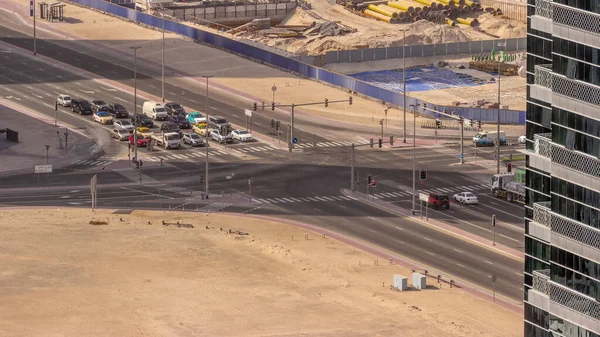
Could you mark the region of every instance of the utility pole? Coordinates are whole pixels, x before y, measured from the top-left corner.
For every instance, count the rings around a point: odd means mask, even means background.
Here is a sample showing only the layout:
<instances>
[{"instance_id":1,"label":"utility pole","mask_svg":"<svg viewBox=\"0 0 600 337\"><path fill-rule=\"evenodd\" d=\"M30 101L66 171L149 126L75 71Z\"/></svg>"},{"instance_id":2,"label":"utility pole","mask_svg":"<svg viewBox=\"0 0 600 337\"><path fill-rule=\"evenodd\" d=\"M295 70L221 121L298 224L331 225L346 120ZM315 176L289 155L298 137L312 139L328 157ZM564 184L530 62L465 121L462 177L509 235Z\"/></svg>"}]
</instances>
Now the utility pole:
<instances>
[{"instance_id":1,"label":"utility pole","mask_svg":"<svg viewBox=\"0 0 600 337\"><path fill-rule=\"evenodd\" d=\"M460 159L459 163L462 164L464 164L464 152L463 148L464 138L464 118L461 117L460 124Z\"/></svg>"},{"instance_id":2,"label":"utility pole","mask_svg":"<svg viewBox=\"0 0 600 337\"><path fill-rule=\"evenodd\" d=\"M161 93L162 101L165 102L165 49L165 27L164 8L162 4L160 6L161 10L162 32L162 68L162 88Z\"/></svg>"},{"instance_id":3,"label":"utility pole","mask_svg":"<svg viewBox=\"0 0 600 337\"><path fill-rule=\"evenodd\" d=\"M31 9L31 13L33 17L33 34L34 38L33 43L33 54L36 55L37 55L37 47L36 28L36 2L37 1L33 0L33 8Z\"/></svg>"},{"instance_id":4,"label":"utility pole","mask_svg":"<svg viewBox=\"0 0 600 337\"><path fill-rule=\"evenodd\" d=\"M291 125L289 143L291 144L291 148L292 150L294 145L293 140L294 120L294 109L295 105L293 104L291 104Z\"/></svg>"},{"instance_id":5,"label":"utility pole","mask_svg":"<svg viewBox=\"0 0 600 337\"><path fill-rule=\"evenodd\" d=\"M497 169L497 174L500 174L500 112L501 90L501 70L500 63L501 65L501 61L499 58L498 63L498 98L497 121L497 133L496 138L498 142L497 144L498 144L496 149ZM504 42L499 42L497 46L502 47L506 46Z\"/></svg>"},{"instance_id":6,"label":"utility pole","mask_svg":"<svg viewBox=\"0 0 600 337\"><path fill-rule=\"evenodd\" d=\"M351 181L350 179L351 187L351 192L354 192L355 188L355 184L354 179L355 177L354 168L355 152L354 154L355 146L353 142L351 145Z\"/></svg>"},{"instance_id":7,"label":"utility pole","mask_svg":"<svg viewBox=\"0 0 600 337\"><path fill-rule=\"evenodd\" d=\"M133 148L134 146L134 161L136 162L138 161L137 154L137 120L138 122L137 113L137 49L142 48L138 46L132 46L134 47L130 47L134 52L134 131L133 135L134 141Z\"/></svg>"},{"instance_id":8,"label":"utility pole","mask_svg":"<svg viewBox=\"0 0 600 337\"><path fill-rule=\"evenodd\" d=\"M209 99L209 78L214 77L211 75L200 76L206 78L206 97L205 101L206 119L205 137L206 149L205 177L205 198L208 199L209 189L209 151L208 147L209 141L208 125L209 119L209 107L208 103Z\"/></svg>"},{"instance_id":9,"label":"utility pole","mask_svg":"<svg viewBox=\"0 0 600 337\"><path fill-rule=\"evenodd\" d=\"M46 163L48 166L49 162L49 149L50 145L45 145L46 151L47 152L46 159Z\"/></svg>"},{"instance_id":10,"label":"utility pole","mask_svg":"<svg viewBox=\"0 0 600 337\"><path fill-rule=\"evenodd\" d=\"M381 138L383 141L384 133L384 120L382 120L384 119L380 120L381 130Z\"/></svg>"},{"instance_id":11,"label":"utility pole","mask_svg":"<svg viewBox=\"0 0 600 337\"><path fill-rule=\"evenodd\" d=\"M419 104L415 104L414 106L413 104L413 153L412 164L413 162L412 175L413 180L412 183L412 214L415 215L416 210L415 205L416 199L415 201L416 195L416 113L414 112L414 108Z\"/></svg>"},{"instance_id":12,"label":"utility pole","mask_svg":"<svg viewBox=\"0 0 600 337\"><path fill-rule=\"evenodd\" d=\"M402 29L403 35L403 111L404 109L403 118L403 143L406 143L406 133L407 129L406 124L406 113L407 103L406 82L406 54L405 56L406 48L406 44L405 40L406 36L406 29Z\"/></svg>"}]
</instances>

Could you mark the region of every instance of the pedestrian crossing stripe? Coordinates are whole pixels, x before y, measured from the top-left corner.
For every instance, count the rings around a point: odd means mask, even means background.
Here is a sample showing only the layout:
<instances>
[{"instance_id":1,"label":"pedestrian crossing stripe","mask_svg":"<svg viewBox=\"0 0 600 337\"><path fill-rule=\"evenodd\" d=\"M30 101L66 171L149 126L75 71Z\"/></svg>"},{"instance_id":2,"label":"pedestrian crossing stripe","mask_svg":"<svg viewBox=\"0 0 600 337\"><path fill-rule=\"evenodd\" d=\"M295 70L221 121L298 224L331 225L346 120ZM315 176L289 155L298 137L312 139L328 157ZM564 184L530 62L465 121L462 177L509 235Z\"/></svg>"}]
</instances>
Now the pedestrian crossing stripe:
<instances>
[{"instance_id":1,"label":"pedestrian crossing stripe","mask_svg":"<svg viewBox=\"0 0 600 337\"><path fill-rule=\"evenodd\" d=\"M183 159L195 159L199 157L205 157L206 153L204 151L198 152L185 153L175 154L169 154L161 156L149 156L144 159L153 162L157 162L161 159L165 160L170 159L168 160ZM226 155L230 153L219 150L212 150L209 152L209 156L220 155Z\"/></svg>"},{"instance_id":2,"label":"pedestrian crossing stripe","mask_svg":"<svg viewBox=\"0 0 600 337\"><path fill-rule=\"evenodd\" d=\"M460 187L451 187L439 188L427 189L424 191L428 193L445 194L451 194L463 192L472 192L484 190L488 190L489 186L486 184L482 184L478 185L472 185ZM396 191L394 192L386 192L371 194L370 196L376 199L394 198L403 197L408 197L412 196L412 191ZM416 194L422 191L418 190L417 189Z\"/></svg>"},{"instance_id":3,"label":"pedestrian crossing stripe","mask_svg":"<svg viewBox=\"0 0 600 337\"><path fill-rule=\"evenodd\" d=\"M334 147L345 146L349 146L354 142L350 141L329 141L327 142L317 142L316 146L319 147ZM304 143L302 144L295 144L294 147L299 148L309 148L314 147L314 143Z\"/></svg>"},{"instance_id":4,"label":"pedestrian crossing stripe","mask_svg":"<svg viewBox=\"0 0 600 337\"><path fill-rule=\"evenodd\" d=\"M71 163L72 165L76 165L95 166L106 165L110 163L111 163L111 161L103 160L78 160Z\"/></svg>"},{"instance_id":5,"label":"pedestrian crossing stripe","mask_svg":"<svg viewBox=\"0 0 600 337\"><path fill-rule=\"evenodd\" d=\"M357 200L356 198L348 196L340 195L342 196L328 196L300 197L268 198L253 198L252 200L257 203L268 204L272 203L273 204L284 203L307 202L325 202L342 201Z\"/></svg>"},{"instance_id":6,"label":"pedestrian crossing stripe","mask_svg":"<svg viewBox=\"0 0 600 337\"><path fill-rule=\"evenodd\" d=\"M252 152L260 152L276 150L279 149L271 146L257 146L255 147L236 148L232 148L236 151L243 152L241 153Z\"/></svg>"}]
</instances>

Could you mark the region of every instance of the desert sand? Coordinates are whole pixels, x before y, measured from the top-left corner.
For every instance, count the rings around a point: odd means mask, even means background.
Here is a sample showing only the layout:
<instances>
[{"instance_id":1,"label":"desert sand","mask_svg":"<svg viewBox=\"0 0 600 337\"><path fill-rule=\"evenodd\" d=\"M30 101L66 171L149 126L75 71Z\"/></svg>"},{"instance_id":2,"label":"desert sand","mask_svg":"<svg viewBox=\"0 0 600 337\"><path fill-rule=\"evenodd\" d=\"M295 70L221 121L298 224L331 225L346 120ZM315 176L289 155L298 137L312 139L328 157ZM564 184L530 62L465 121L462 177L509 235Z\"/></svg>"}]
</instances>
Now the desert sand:
<instances>
[{"instance_id":1,"label":"desert sand","mask_svg":"<svg viewBox=\"0 0 600 337\"><path fill-rule=\"evenodd\" d=\"M136 211L131 214L114 214L108 210L60 209L5 209L0 212L0 303L0 336L461 336L522 336L522 316L444 285L421 291L396 292L388 287L395 273L409 275L409 270L385 263L373 266L374 257L319 234L274 221L229 215ZM161 225L163 221L190 224L195 228L181 228ZM246 231L248 235L228 234L229 229Z\"/></svg>"}]
</instances>

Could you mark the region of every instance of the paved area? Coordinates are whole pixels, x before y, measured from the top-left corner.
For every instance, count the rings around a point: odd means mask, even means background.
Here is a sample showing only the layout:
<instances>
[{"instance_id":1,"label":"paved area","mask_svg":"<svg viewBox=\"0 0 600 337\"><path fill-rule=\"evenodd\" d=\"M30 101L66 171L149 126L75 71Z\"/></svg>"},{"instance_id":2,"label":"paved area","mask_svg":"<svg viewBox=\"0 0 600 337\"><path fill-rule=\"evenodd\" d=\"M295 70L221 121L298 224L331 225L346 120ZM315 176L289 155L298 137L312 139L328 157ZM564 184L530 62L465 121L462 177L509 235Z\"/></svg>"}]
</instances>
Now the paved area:
<instances>
[{"instance_id":1,"label":"paved area","mask_svg":"<svg viewBox=\"0 0 600 337\"><path fill-rule=\"evenodd\" d=\"M88 138L74 130L69 130L58 123L57 127L47 121L37 119L7 106L0 104L0 129L8 128L19 132L19 143L13 143L8 141L5 134L0 134L0 155L2 159L0 163L0 176L30 173L34 172L34 166L49 164L57 166L65 166L69 163L90 154L90 149L96 145ZM65 134L68 130L67 143L65 148ZM49 145L47 152L45 146Z\"/></svg>"}]
</instances>

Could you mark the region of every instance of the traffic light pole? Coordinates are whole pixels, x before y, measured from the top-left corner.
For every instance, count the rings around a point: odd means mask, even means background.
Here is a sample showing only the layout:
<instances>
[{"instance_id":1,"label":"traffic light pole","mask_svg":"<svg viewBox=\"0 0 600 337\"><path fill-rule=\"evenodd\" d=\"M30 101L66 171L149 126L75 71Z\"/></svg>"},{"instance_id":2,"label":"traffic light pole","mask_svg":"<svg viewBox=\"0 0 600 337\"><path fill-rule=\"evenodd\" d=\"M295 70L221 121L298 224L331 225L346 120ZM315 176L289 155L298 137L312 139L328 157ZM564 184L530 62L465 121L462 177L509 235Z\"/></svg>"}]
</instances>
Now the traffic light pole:
<instances>
[{"instance_id":1,"label":"traffic light pole","mask_svg":"<svg viewBox=\"0 0 600 337\"><path fill-rule=\"evenodd\" d=\"M351 186L351 191L354 192L355 188L355 180L354 182L355 174L354 172L355 168L355 162L354 164L355 156L355 152L354 154L355 146L353 142L351 145L351 178L350 182Z\"/></svg>"},{"instance_id":2,"label":"traffic light pole","mask_svg":"<svg viewBox=\"0 0 600 337\"><path fill-rule=\"evenodd\" d=\"M293 140L294 124L294 109L295 105L293 104L291 104L291 126L289 142L293 144Z\"/></svg>"},{"instance_id":3,"label":"traffic light pole","mask_svg":"<svg viewBox=\"0 0 600 337\"><path fill-rule=\"evenodd\" d=\"M464 139L464 121L463 119L461 124L460 122L460 159L459 163L462 164L464 164L464 151L463 147Z\"/></svg>"}]
</instances>

